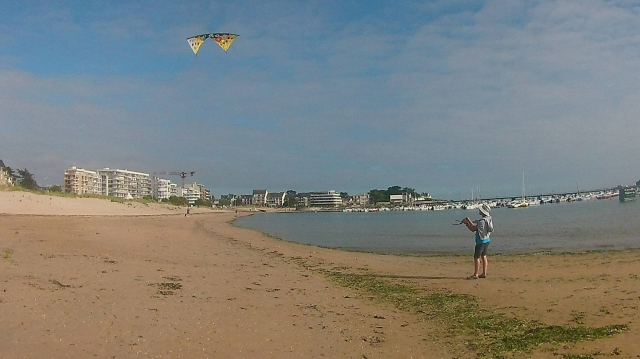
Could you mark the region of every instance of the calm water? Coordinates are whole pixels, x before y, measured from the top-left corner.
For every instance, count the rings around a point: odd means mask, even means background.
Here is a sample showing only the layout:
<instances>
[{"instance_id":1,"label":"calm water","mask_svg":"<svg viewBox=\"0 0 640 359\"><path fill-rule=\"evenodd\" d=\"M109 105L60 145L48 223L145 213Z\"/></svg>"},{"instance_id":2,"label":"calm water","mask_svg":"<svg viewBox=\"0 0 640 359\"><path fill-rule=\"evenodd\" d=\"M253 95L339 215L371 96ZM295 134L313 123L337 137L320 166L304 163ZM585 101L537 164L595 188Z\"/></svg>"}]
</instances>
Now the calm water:
<instances>
[{"instance_id":1,"label":"calm water","mask_svg":"<svg viewBox=\"0 0 640 359\"><path fill-rule=\"evenodd\" d=\"M239 218L236 222L238 226L253 229L273 235L288 241L328 247L390 253L470 253L474 244L474 235L463 225L452 226L451 221L468 216L473 219L479 218L477 210L445 210L441 211L428 211L357 213L327 212L319 213L283 213L261 214ZM553 204L518 209L498 208L493 210L492 214L495 230L492 235L490 253L527 253L543 251L566 252L611 249L640 249L640 201L622 203L615 199Z\"/></svg>"}]
</instances>

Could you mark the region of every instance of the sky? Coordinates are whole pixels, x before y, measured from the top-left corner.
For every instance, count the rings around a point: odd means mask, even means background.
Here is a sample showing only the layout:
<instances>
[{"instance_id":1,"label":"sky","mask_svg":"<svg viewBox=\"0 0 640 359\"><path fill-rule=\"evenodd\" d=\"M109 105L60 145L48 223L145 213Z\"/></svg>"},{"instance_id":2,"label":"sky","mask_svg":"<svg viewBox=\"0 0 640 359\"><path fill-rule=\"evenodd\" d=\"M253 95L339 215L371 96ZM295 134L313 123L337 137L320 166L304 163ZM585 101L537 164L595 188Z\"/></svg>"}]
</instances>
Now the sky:
<instances>
[{"instance_id":1,"label":"sky","mask_svg":"<svg viewBox=\"0 0 640 359\"><path fill-rule=\"evenodd\" d=\"M0 157L8 167L30 170L40 186L63 183L64 170L72 166L92 170L108 167L148 173L171 171L196 173L186 181L205 184L217 198L221 194L250 194L255 189L304 192L333 190L356 194L400 185L446 199L521 195L524 181L526 194L556 193L633 184L640 179L640 1L617 0L499 1L456 0L438 1L189 1L33 1L0 3ZM186 39L192 35L225 31L240 35L226 53L209 38L195 56ZM162 176L180 184L179 176Z\"/></svg>"}]
</instances>

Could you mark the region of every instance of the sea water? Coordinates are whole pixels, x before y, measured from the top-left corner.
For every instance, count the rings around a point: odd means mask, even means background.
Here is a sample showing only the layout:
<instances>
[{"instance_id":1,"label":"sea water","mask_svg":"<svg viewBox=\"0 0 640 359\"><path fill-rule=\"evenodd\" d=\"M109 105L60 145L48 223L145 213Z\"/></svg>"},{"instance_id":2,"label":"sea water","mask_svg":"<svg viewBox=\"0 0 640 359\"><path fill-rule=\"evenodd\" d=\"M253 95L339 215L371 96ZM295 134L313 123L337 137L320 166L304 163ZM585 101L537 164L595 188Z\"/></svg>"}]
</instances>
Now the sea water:
<instances>
[{"instance_id":1,"label":"sea water","mask_svg":"<svg viewBox=\"0 0 640 359\"><path fill-rule=\"evenodd\" d=\"M341 249L390 253L410 253L425 254L448 253L458 254L469 253L474 244L474 234L463 225L451 225L467 216L474 220L480 218L477 210L444 210L438 211L339 212L262 213L237 219L236 225L270 234L287 241ZM640 248L640 205L638 201L623 203L614 198L610 199L539 205L526 208L498 208L491 210L495 229L491 236L490 253L529 253L546 251L557 252L569 252L634 249Z\"/></svg>"}]
</instances>

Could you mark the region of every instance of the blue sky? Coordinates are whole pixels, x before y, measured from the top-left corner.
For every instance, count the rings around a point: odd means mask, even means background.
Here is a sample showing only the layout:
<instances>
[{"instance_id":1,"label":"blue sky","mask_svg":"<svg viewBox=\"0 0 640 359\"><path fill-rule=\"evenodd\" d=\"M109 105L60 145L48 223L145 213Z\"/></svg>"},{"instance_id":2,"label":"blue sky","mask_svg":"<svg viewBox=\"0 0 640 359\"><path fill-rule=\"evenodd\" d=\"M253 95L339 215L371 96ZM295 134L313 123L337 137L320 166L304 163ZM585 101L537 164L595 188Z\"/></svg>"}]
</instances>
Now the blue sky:
<instances>
[{"instance_id":1,"label":"blue sky","mask_svg":"<svg viewBox=\"0 0 640 359\"><path fill-rule=\"evenodd\" d=\"M150 173L165 171L196 171L192 179L208 186L214 195L250 193L253 189L315 191L335 189L353 194L400 185L443 198L468 198L478 187L482 197L520 195L524 171L527 193L550 193L631 184L640 179L638 156L640 152L640 1L567 0L563 1L303 1L46 1L2 3L0 12L0 157L9 167L29 169L41 185L61 184L64 170L71 166L95 170L106 166ZM210 31L240 34L227 53L208 39L195 57L185 38Z\"/></svg>"}]
</instances>

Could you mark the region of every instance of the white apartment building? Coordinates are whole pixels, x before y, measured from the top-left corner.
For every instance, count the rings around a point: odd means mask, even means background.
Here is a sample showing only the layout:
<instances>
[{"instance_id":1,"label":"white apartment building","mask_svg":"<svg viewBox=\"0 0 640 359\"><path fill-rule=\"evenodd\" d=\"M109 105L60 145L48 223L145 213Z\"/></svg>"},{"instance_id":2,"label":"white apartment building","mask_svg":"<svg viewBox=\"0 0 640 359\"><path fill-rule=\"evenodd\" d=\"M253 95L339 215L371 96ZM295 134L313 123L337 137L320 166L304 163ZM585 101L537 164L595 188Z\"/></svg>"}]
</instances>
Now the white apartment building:
<instances>
[{"instance_id":1,"label":"white apartment building","mask_svg":"<svg viewBox=\"0 0 640 359\"><path fill-rule=\"evenodd\" d=\"M394 195L390 195L390 203L393 204L399 205L406 204L410 204L413 202L413 198L411 194L407 193L402 193L404 194Z\"/></svg>"},{"instance_id":2,"label":"white apartment building","mask_svg":"<svg viewBox=\"0 0 640 359\"><path fill-rule=\"evenodd\" d=\"M283 206L286 194L285 192L280 192L276 193L268 193L267 195L266 204L267 206L276 207L281 207Z\"/></svg>"},{"instance_id":3,"label":"white apartment building","mask_svg":"<svg viewBox=\"0 0 640 359\"><path fill-rule=\"evenodd\" d=\"M169 188L169 197L174 196L178 197L178 188L177 184L173 183L170 183Z\"/></svg>"},{"instance_id":4,"label":"white apartment building","mask_svg":"<svg viewBox=\"0 0 640 359\"><path fill-rule=\"evenodd\" d=\"M0 162L0 185L5 185L12 186L13 184L13 180L6 172L5 167L6 167L3 161L1 159Z\"/></svg>"},{"instance_id":5,"label":"white apartment building","mask_svg":"<svg viewBox=\"0 0 640 359\"><path fill-rule=\"evenodd\" d=\"M0 167L0 185L12 185L12 182L10 177L5 173L4 168Z\"/></svg>"},{"instance_id":6,"label":"white apartment building","mask_svg":"<svg viewBox=\"0 0 640 359\"><path fill-rule=\"evenodd\" d=\"M339 193L333 190L325 192L310 192L309 206L314 207L337 207L342 204L342 200Z\"/></svg>"},{"instance_id":7,"label":"white apartment building","mask_svg":"<svg viewBox=\"0 0 640 359\"><path fill-rule=\"evenodd\" d=\"M157 200L169 199L172 194L171 190L176 188L175 184L172 185L171 180L159 178L154 176L151 180L151 190L153 198Z\"/></svg>"},{"instance_id":8,"label":"white apartment building","mask_svg":"<svg viewBox=\"0 0 640 359\"><path fill-rule=\"evenodd\" d=\"M309 193L299 193L297 194L296 195L296 205L299 207L309 207L310 202L309 201L310 196Z\"/></svg>"},{"instance_id":9,"label":"white apartment building","mask_svg":"<svg viewBox=\"0 0 640 359\"><path fill-rule=\"evenodd\" d=\"M370 203L370 195L369 193L366 193L362 194L352 195L352 204L357 206L364 207L368 206Z\"/></svg>"},{"instance_id":10,"label":"white apartment building","mask_svg":"<svg viewBox=\"0 0 640 359\"><path fill-rule=\"evenodd\" d=\"M195 204L196 200L200 199L201 194L200 189L198 184L194 183L194 184L189 185L186 187L179 187L177 190L178 193L177 196L186 198L189 204L191 205Z\"/></svg>"},{"instance_id":11,"label":"white apartment building","mask_svg":"<svg viewBox=\"0 0 640 359\"><path fill-rule=\"evenodd\" d=\"M73 166L66 170L65 169L64 178L64 192L68 193L83 194L104 194L103 189L102 177L96 172L78 168Z\"/></svg>"},{"instance_id":12,"label":"white apartment building","mask_svg":"<svg viewBox=\"0 0 640 359\"><path fill-rule=\"evenodd\" d=\"M151 182L149 174L126 170L104 168L96 172L102 177L102 188L103 194L125 199L136 199L151 195Z\"/></svg>"},{"instance_id":13,"label":"white apartment building","mask_svg":"<svg viewBox=\"0 0 640 359\"><path fill-rule=\"evenodd\" d=\"M388 201L392 204L397 204L395 205L402 204L403 204L403 195L401 194L397 195L390 195L390 201Z\"/></svg>"},{"instance_id":14,"label":"white apartment building","mask_svg":"<svg viewBox=\"0 0 640 359\"><path fill-rule=\"evenodd\" d=\"M268 192L265 188L265 190L253 190L253 195L252 204L256 206L265 206Z\"/></svg>"},{"instance_id":15,"label":"white apartment building","mask_svg":"<svg viewBox=\"0 0 640 359\"><path fill-rule=\"evenodd\" d=\"M200 193L200 199L202 199L204 201L210 201L211 199L211 197L210 190L205 187L204 185L195 183L192 185L197 186L197 187Z\"/></svg>"}]
</instances>

